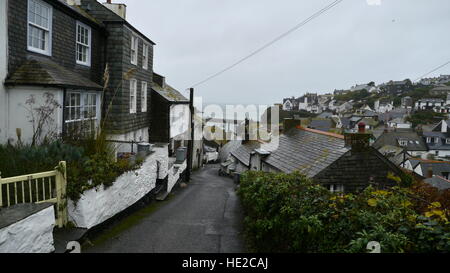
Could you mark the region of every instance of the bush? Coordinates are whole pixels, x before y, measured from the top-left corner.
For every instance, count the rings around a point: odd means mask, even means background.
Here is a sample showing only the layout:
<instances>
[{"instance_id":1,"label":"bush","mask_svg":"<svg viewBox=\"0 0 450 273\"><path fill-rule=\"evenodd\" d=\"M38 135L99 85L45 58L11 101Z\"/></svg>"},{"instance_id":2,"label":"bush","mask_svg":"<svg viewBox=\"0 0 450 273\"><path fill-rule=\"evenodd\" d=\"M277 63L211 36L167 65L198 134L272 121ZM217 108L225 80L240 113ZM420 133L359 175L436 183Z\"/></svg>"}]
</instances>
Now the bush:
<instances>
[{"instance_id":1,"label":"bush","mask_svg":"<svg viewBox=\"0 0 450 273\"><path fill-rule=\"evenodd\" d=\"M59 141L49 144L39 146L23 145L16 146L8 145L0 145L0 169L2 177L10 177L47 171L52 170L57 166L60 161L67 161L67 196L72 200L77 201L82 193L87 190L102 185L111 186L118 176L128 171L134 170L140 166L142 162L138 162L134 165L130 165L128 161L122 160L116 161L112 154L111 150L106 144L97 145L95 141L87 139L78 143L79 146L75 146L75 142L69 144Z\"/></svg>"},{"instance_id":2,"label":"bush","mask_svg":"<svg viewBox=\"0 0 450 273\"><path fill-rule=\"evenodd\" d=\"M437 204L427 206L427 212L422 214L416 210L416 200L409 197L413 193L409 190L398 187L388 191L367 188L363 193L342 195L334 194L300 174L280 174L256 172L247 172L242 177L239 193L246 216L244 222L244 230L250 250L255 252L348 253L357 253L366 252L366 246L371 241L381 242L382 252L450 252L450 226L447 218L449 213Z\"/></svg>"}]
</instances>

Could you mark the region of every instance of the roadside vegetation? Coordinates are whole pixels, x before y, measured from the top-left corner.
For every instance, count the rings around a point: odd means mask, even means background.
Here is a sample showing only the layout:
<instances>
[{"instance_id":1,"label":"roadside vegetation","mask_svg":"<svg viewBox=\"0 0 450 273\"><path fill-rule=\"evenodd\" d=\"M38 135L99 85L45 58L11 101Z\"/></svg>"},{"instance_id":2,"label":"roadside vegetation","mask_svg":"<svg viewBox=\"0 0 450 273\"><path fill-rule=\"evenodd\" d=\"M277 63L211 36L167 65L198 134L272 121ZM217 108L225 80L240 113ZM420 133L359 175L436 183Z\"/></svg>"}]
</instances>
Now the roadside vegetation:
<instances>
[{"instance_id":1,"label":"roadside vegetation","mask_svg":"<svg viewBox=\"0 0 450 273\"><path fill-rule=\"evenodd\" d=\"M383 253L433 253L450 251L449 192L439 192L417 181L408 188L399 186L389 190L380 190L370 187L358 194L334 194L298 173L290 174L281 174L257 172L247 172L242 176L239 193L246 216L244 222L245 235L250 251L267 253L271 252L284 253L366 253L367 244L372 241L380 242ZM396 180L401 181L401 179L392 177Z\"/></svg>"}]
</instances>

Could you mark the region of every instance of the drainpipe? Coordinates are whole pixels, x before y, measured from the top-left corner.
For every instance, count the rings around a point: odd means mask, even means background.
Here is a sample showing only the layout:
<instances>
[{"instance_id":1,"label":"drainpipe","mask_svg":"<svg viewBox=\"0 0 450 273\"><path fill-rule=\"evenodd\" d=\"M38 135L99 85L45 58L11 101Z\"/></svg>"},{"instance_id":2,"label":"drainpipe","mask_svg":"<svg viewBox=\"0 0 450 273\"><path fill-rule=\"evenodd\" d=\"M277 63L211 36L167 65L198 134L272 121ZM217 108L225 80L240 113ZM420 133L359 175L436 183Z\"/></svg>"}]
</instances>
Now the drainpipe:
<instances>
[{"instance_id":1,"label":"drainpipe","mask_svg":"<svg viewBox=\"0 0 450 273\"><path fill-rule=\"evenodd\" d=\"M64 87L63 89L63 93L62 110L62 129L61 131L63 138L66 136L66 132L65 119L66 121L65 112L65 105L67 93L67 88Z\"/></svg>"},{"instance_id":2,"label":"drainpipe","mask_svg":"<svg viewBox=\"0 0 450 273\"><path fill-rule=\"evenodd\" d=\"M187 180L190 181L192 171L193 159L193 153L194 133L194 103L194 88L190 88L190 100L189 104L190 112L190 138L188 148L188 152L187 173Z\"/></svg>"}]
</instances>

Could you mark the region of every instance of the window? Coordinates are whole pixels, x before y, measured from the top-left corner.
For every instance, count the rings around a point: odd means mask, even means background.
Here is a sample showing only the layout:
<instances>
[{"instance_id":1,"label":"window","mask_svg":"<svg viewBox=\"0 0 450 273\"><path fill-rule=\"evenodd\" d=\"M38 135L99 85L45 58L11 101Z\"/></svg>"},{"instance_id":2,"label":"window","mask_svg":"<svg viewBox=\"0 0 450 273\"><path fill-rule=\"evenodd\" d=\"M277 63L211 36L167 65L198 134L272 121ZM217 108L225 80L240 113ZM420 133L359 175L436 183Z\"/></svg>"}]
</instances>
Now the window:
<instances>
[{"instance_id":1,"label":"window","mask_svg":"<svg viewBox=\"0 0 450 273\"><path fill-rule=\"evenodd\" d=\"M426 140L427 143L431 143L431 137L427 137Z\"/></svg>"},{"instance_id":2,"label":"window","mask_svg":"<svg viewBox=\"0 0 450 273\"><path fill-rule=\"evenodd\" d=\"M334 193L343 192L344 192L344 185L340 184L336 185L330 185L329 188L330 192Z\"/></svg>"},{"instance_id":3,"label":"window","mask_svg":"<svg viewBox=\"0 0 450 273\"><path fill-rule=\"evenodd\" d=\"M141 112L147 112L147 92L148 86L147 82L142 82L141 99Z\"/></svg>"},{"instance_id":4,"label":"window","mask_svg":"<svg viewBox=\"0 0 450 273\"><path fill-rule=\"evenodd\" d=\"M435 143L439 143L439 138L437 136L435 139Z\"/></svg>"},{"instance_id":5,"label":"window","mask_svg":"<svg viewBox=\"0 0 450 273\"><path fill-rule=\"evenodd\" d=\"M446 140L446 144L450 144L450 138L447 138Z\"/></svg>"},{"instance_id":6,"label":"window","mask_svg":"<svg viewBox=\"0 0 450 273\"><path fill-rule=\"evenodd\" d=\"M51 37L52 15L52 8L47 4L39 0L28 0L28 50L39 53L47 55L51 55Z\"/></svg>"},{"instance_id":7,"label":"window","mask_svg":"<svg viewBox=\"0 0 450 273\"><path fill-rule=\"evenodd\" d=\"M149 45L145 43L144 42L143 49L143 69L147 70L148 68L148 62L149 58L148 60L149 50Z\"/></svg>"},{"instance_id":8,"label":"window","mask_svg":"<svg viewBox=\"0 0 450 273\"><path fill-rule=\"evenodd\" d=\"M136 106L137 102L136 93L137 85L137 81L136 79L132 79L131 81L130 79L130 112L131 114L136 113Z\"/></svg>"},{"instance_id":9,"label":"window","mask_svg":"<svg viewBox=\"0 0 450 273\"><path fill-rule=\"evenodd\" d=\"M95 93L82 92L81 91L77 92L71 92L67 93L66 97L65 108L65 118L66 132L71 135L84 135L96 132L97 126L100 119L99 116L99 95Z\"/></svg>"},{"instance_id":10,"label":"window","mask_svg":"<svg viewBox=\"0 0 450 273\"><path fill-rule=\"evenodd\" d=\"M78 64L80 64L90 66L91 58L91 28L79 22L77 22L76 45L76 60Z\"/></svg>"},{"instance_id":11,"label":"window","mask_svg":"<svg viewBox=\"0 0 450 273\"><path fill-rule=\"evenodd\" d=\"M408 142L407 140L400 140L399 142L400 146L404 147L407 146Z\"/></svg>"},{"instance_id":12,"label":"window","mask_svg":"<svg viewBox=\"0 0 450 273\"><path fill-rule=\"evenodd\" d=\"M132 35L131 38L131 63L135 65L137 65L138 53L138 37L137 37L134 35Z\"/></svg>"}]
</instances>

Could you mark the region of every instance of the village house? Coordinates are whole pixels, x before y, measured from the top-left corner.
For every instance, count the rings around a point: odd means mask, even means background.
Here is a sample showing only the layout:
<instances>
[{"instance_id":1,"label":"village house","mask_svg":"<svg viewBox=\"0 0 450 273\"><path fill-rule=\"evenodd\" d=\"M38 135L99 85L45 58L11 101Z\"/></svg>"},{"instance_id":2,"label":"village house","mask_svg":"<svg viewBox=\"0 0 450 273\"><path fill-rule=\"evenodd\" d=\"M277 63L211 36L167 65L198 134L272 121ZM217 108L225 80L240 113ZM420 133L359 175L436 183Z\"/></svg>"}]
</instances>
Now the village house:
<instances>
[{"instance_id":1,"label":"village house","mask_svg":"<svg viewBox=\"0 0 450 273\"><path fill-rule=\"evenodd\" d=\"M413 100L410 96L406 96L401 99L401 108L408 109L412 109L414 105Z\"/></svg>"},{"instance_id":2,"label":"village house","mask_svg":"<svg viewBox=\"0 0 450 273\"><path fill-rule=\"evenodd\" d=\"M370 185L384 187L396 184L387 178L389 172L400 176L402 171L377 151L369 146L370 135L364 133L364 129L358 134L349 134L345 136L307 128L299 127L295 120L285 121L285 132L271 142L245 141L231 152L230 165L237 174L249 170L272 172L292 173L297 171L318 182L333 192L349 192L360 191Z\"/></svg>"},{"instance_id":3,"label":"village house","mask_svg":"<svg viewBox=\"0 0 450 273\"><path fill-rule=\"evenodd\" d=\"M450 120L443 120L438 124L429 132L423 132L423 137L428 148L429 154L437 158L450 158Z\"/></svg>"},{"instance_id":4,"label":"village house","mask_svg":"<svg viewBox=\"0 0 450 273\"><path fill-rule=\"evenodd\" d=\"M415 109L418 110L431 110L435 111L437 109L445 106L446 104L444 100L437 98L425 98L418 100L415 104Z\"/></svg>"},{"instance_id":5,"label":"village house","mask_svg":"<svg viewBox=\"0 0 450 273\"><path fill-rule=\"evenodd\" d=\"M383 100L379 100L375 101L374 106L374 110L378 113L384 113L392 111L395 108L392 100L384 99Z\"/></svg>"},{"instance_id":6,"label":"village house","mask_svg":"<svg viewBox=\"0 0 450 273\"><path fill-rule=\"evenodd\" d=\"M449 94L450 92L450 86L443 84L442 84L430 90L430 94L434 96L440 96L444 95L444 96Z\"/></svg>"},{"instance_id":7,"label":"village house","mask_svg":"<svg viewBox=\"0 0 450 273\"><path fill-rule=\"evenodd\" d=\"M412 157L419 157L426 158L428 149L422 137L418 135L418 133L413 131L409 129L397 129L393 131L386 131L379 137L375 141L372 146L379 150L387 145L401 148L409 153Z\"/></svg>"},{"instance_id":8,"label":"village house","mask_svg":"<svg viewBox=\"0 0 450 273\"><path fill-rule=\"evenodd\" d=\"M294 111L298 110L298 99L294 98L296 97L290 97L292 98L287 98L283 99L283 104L282 109L285 111Z\"/></svg>"},{"instance_id":9,"label":"village house","mask_svg":"<svg viewBox=\"0 0 450 273\"><path fill-rule=\"evenodd\" d=\"M0 91L6 105L2 107L0 120L6 120L7 124L2 131L0 141L13 143L19 139L23 142L35 142L36 134L30 121L30 109L39 107L54 108L51 117L52 124L47 124L40 134L41 139L47 136L68 136L76 134L85 135L98 129L103 118L109 141L115 142L118 153L138 150L136 143L149 141L150 109L150 89L153 79L153 42L126 21L126 9L124 4L100 3L95 0L18 0L8 2L8 25L7 37L9 47L8 54L7 77Z\"/></svg>"},{"instance_id":10,"label":"village house","mask_svg":"<svg viewBox=\"0 0 450 273\"><path fill-rule=\"evenodd\" d=\"M7 27L7 31L1 32L3 36L0 40L8 43L8 62L6 66L1 65L2 69L6 68L7 75L0 89L3 106L0 111L0 118L5 124L2 128L0 139L1 143L9 142L14 143L20 140L25 143L34 142L47 136L60 136L73 131L84 133L92 132L99 124L102 118L101 112L102 100L102 77L105 65L103 52L104 44L104 25L61 1L25 0L8 1L8 22L0 27ZM49 121L40 133L33 127L32 114L37 115L34 110L41 107L49 110ZM34 120L35 126L38 120Z\"/></svg>"},{"instance_id":11,"label":"village house","mask_svg":"<svg viewBox=\"0 0 450 273\"><path fill-rule=\"evenodd\" d=\"M187 148L190 137L189 133L190 113L189 107L190 103L189 99L185 98L181 93L166 83L165 77L153 72L153 83L151 87L151 112L152 120L150 124L150 143L169 143L169 157L171 157L175 160L176 153L179 148ZM184 161L186 157L184 157L182 161Z\"/></svg>"},{"instance_id":12,"label":"village house","mask_svg":"<svg viewBox=\"0 0 450 273\"><path fill-rule=\"evenodd\" d=\"M423 181L440 190L445 190L450 189L450 162L442 161L437 161L412 158L410 158L405 163L405 168L411 171L423 179Z\"/></svg>"},{"instance_id":13,"label":"village house","mask_svg":"<svg viewBox=\"0 0 450 273\"><path fill-rule=\"evenodd\" d=\"M410 122L405 121L405 119L400 117L393 119L389 121L388 122L387 124L389 128L402 129L411 129L412 127L412 123Z\"/></svg>"},{"instance_id":14,"label":"village house","mask_svg":"<svg viewBox=\"0 0 450 273\"><path fill-rule=\"evenodd\" d=\"M94 0L70 0L76 8L83 10L91 17L104 24L108 34L105 41L105 61L108 65L109 75L109 82L107 91L105 95L104 105L112 105L106 124L110 140L116 141L118 152L129 152L135 142L149 142L150 108L150 90L153 79L153 47L155 43L129 23L126 19L126 5L111 3L110 0L106 3L102 4Z\"/></svg>"},{"instance_id":15,"label":"village house","mask_svg":"<svg viewBox=\"0 0 450 273\"><path fill-rule=\"evenodd\" d=\"M390 82L379 85L380 90L383 92L390 95L401 95L412 90L414 87L411 81L412 80L407 79L406 80L400 81L390 81Z\"/></svg>"}]
</instances>

